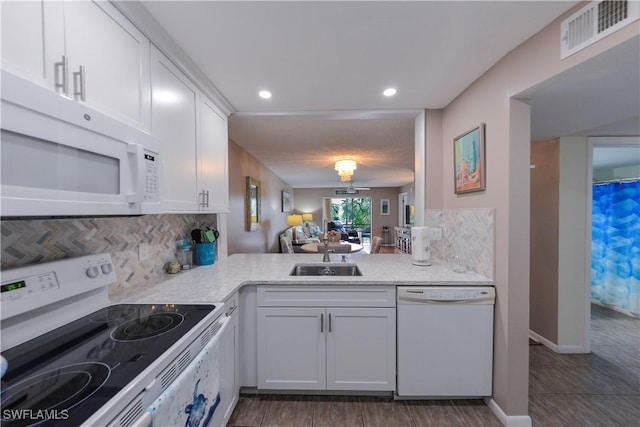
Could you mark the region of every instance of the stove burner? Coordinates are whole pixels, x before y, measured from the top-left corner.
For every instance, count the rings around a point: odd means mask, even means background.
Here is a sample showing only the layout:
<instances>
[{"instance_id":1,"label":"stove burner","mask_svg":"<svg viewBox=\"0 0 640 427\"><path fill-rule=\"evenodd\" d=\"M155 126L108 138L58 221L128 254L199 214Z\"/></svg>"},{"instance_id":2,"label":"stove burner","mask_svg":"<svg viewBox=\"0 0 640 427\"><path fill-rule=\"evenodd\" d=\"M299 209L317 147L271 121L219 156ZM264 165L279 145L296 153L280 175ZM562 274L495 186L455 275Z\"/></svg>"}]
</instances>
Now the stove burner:
<instances>
[{"instance_id":1,"label":"stove burner","mask_svg":"<svg viewBox=\"0 0 640 427\"><path fill-rule=\"evenodd\" d=\"M3 426L23 426L41 422L46 419L20 418L20 416L11 419L12 414L25 414L20 410L31 410L30 415L37 417L39 413L49 417L53 413L62 414L62 411L71 409L93 395L109 378L111 370L105 363L78 363L54 369L34 375L2 390L2 416Z\"/></svg>"},{"instance_id":2,"label":"stove burner","mask_svg":"<svg viewBox=\"0 0 640 427\"><path fill-rule=\"evenodd\" d=\"M117 324L130 319L137 315L137 311L136 307L129 305L116 305L107 307L99 311L93 316L89 320L94 323L109 323L114 322Z\"/></svg>"},{"instance_id":3,"label":"stove burner","mask_svg":"<svg viewBox=\"0 0 640 427\"><path fill-rule=\"evenodd\" d=\"M181 314L168 312L154 314L129 321L114 329L111 335L112 339L119 341L136 341L148 339L165 333L173 329L181 324L184 318Z\"/></svg>"}]
</instances>

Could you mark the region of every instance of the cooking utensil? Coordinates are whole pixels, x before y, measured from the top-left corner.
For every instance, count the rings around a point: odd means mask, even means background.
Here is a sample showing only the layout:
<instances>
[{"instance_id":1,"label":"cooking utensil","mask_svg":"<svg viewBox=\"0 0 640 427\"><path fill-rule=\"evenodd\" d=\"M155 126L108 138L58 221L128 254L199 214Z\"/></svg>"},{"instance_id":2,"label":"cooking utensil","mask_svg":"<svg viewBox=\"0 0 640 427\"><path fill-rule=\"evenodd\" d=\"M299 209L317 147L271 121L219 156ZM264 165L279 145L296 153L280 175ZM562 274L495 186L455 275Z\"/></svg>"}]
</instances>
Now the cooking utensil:
<instances>
[{"instance_id":1,"label":"cooking utensil","mask_svg":"<svg viewBox=\"0 0 640 427\"><path fill-rule=\"evenodd\" d=\"M195 243L203 243L202 234L201 230L199 229L193 229L191 232L191 236Z\"/></svg>"},{"instance_id":2,"label":"cooking utensil","mask_svg":"<svg viewBox=\"0 0 640 427\"><path fill-rule=\"evenodd\" d=\"M219 232L218 230L214 228L208 227L207 230L207 234L210 240L208 240L212 243L216 241L219 237ZM211 234L209 233L210 231L211 233Z\"/></svg>"}]
</instances>

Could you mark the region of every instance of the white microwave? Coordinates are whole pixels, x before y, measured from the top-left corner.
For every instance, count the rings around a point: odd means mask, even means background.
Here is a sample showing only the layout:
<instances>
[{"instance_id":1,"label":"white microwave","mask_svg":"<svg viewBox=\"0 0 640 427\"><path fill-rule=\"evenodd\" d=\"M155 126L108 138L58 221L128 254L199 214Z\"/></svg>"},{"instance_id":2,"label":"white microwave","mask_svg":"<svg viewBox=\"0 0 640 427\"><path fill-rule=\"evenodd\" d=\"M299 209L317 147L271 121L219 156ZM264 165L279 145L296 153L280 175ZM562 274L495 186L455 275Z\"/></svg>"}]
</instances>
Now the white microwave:
<instances>
[{"instance_id":1,"label":"white microwave","mask_svg":"<svg viewBox=\"0 0 640 427\"><path fill-rule=\"evenodd\" d=\"M1 134L0 151L1 217L22 216L130 215L161 212L160 197L160 142L144 132L126 125L76 102L4 72L2 76Z\"/></svg>"}]
</instances>

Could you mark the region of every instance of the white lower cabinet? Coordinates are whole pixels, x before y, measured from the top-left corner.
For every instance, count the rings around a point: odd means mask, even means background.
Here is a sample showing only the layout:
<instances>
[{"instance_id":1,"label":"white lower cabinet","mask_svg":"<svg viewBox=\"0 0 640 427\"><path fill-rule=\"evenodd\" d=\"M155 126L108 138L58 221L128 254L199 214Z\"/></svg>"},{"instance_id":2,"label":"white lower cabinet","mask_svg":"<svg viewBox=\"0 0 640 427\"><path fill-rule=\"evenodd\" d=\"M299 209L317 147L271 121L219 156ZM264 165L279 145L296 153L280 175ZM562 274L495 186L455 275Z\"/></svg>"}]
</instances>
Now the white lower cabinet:
<instances>
[{"instance_id":1,"label":"white lower cabinet","mask_svg":"<svg viewBox=\"0 0 640 427\"><path fill-rule=\"evenodd\" d=\"M329 325L329 330L327 336L327 389L334 390L378 390L382 391L395 390L396 376L396 308L332 308L327 310Z\"/></svg>"},{"instance_id":2,"label":"white lower cabinet","mask_svg":"<svg viewBox=\"0 0 640 427\"><path fill-rule=\"evenodd\" d=\"M324 332L324 314L326 310L321 308L282 308L260 307L258 311L258 387L266 389L296 389L311 390L326 389L326 336Z\"/></svg>"},{"instance_id":3,"label":"white lower cabinet","mask_svg":"<svg viewBox=\"0 0 640 427\"><path fill-rule=\"evenodd\" d=\"M314 307L266 306L264 295L258 287L257 332L258 389L311 390L390 391L395 390L396 368L396 318L395 301L389 301L386 307ZM326 288L317 288L318 303L331 299L337 301ZM314 288L301 291L307 304L314 305ZM354 305L366 305L368 294L364 291L362 301ZM355 296L358 291L351 288L350 295ZM288 295L295 295L295 291L287 291ZM335 297L339 298L341 291L336 291ZM274 287L266 287L270 293Z\"/></svg>"}]
</instances>

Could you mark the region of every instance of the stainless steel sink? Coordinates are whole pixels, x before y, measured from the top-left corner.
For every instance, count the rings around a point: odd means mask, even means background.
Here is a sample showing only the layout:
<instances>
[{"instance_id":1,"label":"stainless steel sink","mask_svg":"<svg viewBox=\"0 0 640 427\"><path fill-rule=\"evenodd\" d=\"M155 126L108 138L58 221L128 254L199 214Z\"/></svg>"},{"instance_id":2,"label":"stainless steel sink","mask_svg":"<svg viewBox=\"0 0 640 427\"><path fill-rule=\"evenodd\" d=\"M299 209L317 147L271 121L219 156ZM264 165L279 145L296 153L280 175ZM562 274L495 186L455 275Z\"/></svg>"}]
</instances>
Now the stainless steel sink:
<instances>
[{"instance_id":1,"label":"stainless steel sink","mask_svg":"<svg viewBox=\"0 0 640 427\"><path fill-rule=\"evenodd\" d=\"M290 276L362 276L362 273L356 264L319 264L296 264L290 274Z\"/></svg>"}]
</instances>

